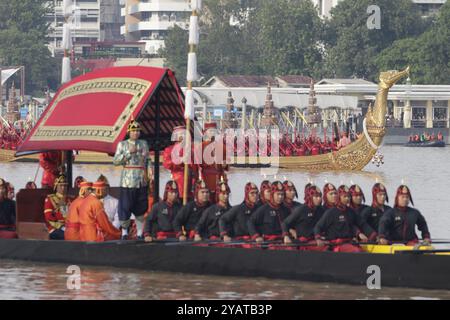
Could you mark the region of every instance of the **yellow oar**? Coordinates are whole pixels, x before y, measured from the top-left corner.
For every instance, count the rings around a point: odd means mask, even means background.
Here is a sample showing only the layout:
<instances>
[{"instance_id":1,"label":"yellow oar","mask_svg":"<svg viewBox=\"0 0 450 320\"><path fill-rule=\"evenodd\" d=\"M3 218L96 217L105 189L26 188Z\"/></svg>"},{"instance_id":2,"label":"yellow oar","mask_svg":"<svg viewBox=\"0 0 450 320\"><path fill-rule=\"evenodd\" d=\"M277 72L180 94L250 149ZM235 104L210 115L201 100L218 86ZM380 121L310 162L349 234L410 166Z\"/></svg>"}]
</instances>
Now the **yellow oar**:
<instances>
[{"instance_id":1,"label":"yellow oar","mask_svg":"<svg viewBox=\"0 0 450 320\"><path fill-rule=\"evenodd\" d=\"M393 254L400 251L407 251L418 250L413 246L407 246L403 244L382 245L374 244L360 244L361 247L365 252L377 254ZM419 249L421 251L432 250L436 249L432 246L421 246Z\"/></svg>"}]
</instances>

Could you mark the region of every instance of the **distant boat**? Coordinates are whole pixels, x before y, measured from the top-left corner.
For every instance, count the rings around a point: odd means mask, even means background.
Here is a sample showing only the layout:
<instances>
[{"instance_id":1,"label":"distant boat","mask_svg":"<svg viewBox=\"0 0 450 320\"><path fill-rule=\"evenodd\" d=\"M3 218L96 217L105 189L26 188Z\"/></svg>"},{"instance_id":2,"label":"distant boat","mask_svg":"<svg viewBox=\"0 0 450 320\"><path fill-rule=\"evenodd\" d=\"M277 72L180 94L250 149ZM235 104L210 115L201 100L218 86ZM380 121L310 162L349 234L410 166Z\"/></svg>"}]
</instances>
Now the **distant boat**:
<instances>
[{"instance_id":1,"label":"distant boat","mask_svg":"<svg viewBox=\"0 0 450 320\"><path fill-rule=\"evenodd\" d=\"M404 145L407 147L445 147L446 145L444 141L442 140L435 140L431 141L417 141L419 142L414 141L410 141Z\"/></svg>"}]
</instances>

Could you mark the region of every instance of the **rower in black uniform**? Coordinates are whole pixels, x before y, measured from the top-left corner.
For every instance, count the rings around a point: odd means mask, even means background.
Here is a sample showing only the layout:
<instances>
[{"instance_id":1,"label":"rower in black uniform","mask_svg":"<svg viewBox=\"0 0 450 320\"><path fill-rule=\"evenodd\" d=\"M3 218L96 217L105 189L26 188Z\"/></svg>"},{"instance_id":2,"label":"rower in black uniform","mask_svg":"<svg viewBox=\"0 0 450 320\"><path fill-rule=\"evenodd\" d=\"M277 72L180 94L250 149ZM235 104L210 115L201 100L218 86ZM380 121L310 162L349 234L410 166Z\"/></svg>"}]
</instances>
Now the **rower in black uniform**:
<instances>
[{"instance_id":1,"label":"rower in black uniform","mask_svg":"<svg viewBox=\"0 0 450 320\"><path fill-rule=\"evenodd\" d=\"M250 217L248 225L249 231L252 239L258 242L278 240L282 240L282 233L281 222L290 214L289 210L283 204L285 193L283 185L280 181L274 181L271 186L271 194L269 202L261 207Z\"/></svg>"},{"instance_id":2,"label":"rower in black uniform","mask_svg":"<svg viewBox=\"0 0 450 320\"><path fill-rule=\"evenodd\" d=\"M250 182L245 185L244 191L245 195L244 201L240 204L233 207L219 219L219 223L220 233L223 238L224 242L230 242L233 237L236 240L248 240L250 239L248 227L248 221L257 208L256 204L258 200L258 188L254 183Z\"/></svg>"},{"instance_id":3,"label":"rower in black uniform","mask_svg":"<svg viewBox=\"0 0 450 320\"><path fill-rule=\"evenodd\" d=\"M194 189L194 200L189 202L184 206L182 207L180 211L177 215L174 220L174 228L177 233L177 238L181 241L185 241L189 239L193 240L195 236L195 228L201 217L203 213L210 205L210 195L209 190L206 184L202 179L196 182Z\"/></svg>"},{"instance_id":4,"label":"rower in black uniform","mask_svg":"<svg viewBox=\"0 0 450 320\"><path fill-rule=\"evenodd\" d=\"M406 185L401 185L397 190L394 208L387 210L380 220L379 225L379 244L388 244L392 242L400 242L405 243L408 245L414 245L418 243L419 239L415 231L415 226L420 230L424 244L431 244L431 238L427 223L423 215L416 209L409 207L409 203L414 205L410 190Z\"/></svg>"}]
</instances>

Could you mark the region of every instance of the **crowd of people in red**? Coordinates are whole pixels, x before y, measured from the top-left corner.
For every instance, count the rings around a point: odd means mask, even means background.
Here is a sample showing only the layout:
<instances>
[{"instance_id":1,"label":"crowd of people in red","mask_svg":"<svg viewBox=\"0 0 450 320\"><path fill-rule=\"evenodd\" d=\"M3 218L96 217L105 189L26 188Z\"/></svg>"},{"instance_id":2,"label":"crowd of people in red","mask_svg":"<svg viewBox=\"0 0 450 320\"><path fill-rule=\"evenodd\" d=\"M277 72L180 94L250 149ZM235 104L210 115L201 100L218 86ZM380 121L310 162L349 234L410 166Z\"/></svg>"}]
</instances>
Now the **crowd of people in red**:
<instances>
[{"instance_id":1,"label":"crowd of people in red","mask_svg":"<svg viewBox=\"0 0 450 320\"><path fill-rule=\"evenodd\" d=\"M308 138L297 134L294 139L291 134L284 134L279 141L279 156L311 156L329 153L330 152L336 151L350 144L353 140L346 133L342 133L340 139L321 138L315 135L310 135ZM270 136L267 137L267 142L265 145L260 143L259 137L251 137L246 134L244 144L236 136L234 143L234 152L235 156L243 156L272 155L272 141ZM224 140L226 142L226 136Z\"/></svg>"},{"instance_id":2,"label":"crowd of people in red","mask_svg":"<svg viewBox=\"0 0 450 320\"><path fill-rule=\"evenodd\" d=\"M21 126L18 128L11 124L5 125L0 125L0 148L8 150L16 150L25 137L27 135L28 131L25 127Z\"/></svg>"}]
</instances>

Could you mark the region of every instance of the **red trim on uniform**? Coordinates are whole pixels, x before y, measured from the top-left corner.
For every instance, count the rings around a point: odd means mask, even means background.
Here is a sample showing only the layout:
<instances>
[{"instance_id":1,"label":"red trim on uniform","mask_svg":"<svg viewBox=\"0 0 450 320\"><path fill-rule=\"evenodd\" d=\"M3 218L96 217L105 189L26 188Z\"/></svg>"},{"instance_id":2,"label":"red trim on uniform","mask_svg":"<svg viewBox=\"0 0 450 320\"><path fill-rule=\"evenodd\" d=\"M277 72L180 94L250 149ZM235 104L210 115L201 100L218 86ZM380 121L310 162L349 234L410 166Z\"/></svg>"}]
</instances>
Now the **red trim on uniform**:
<instances>
[{"instance_id":1,"label":"red trim on uniform","mask_svg":"<svg viewBox=\"0 0 450 320\"><path fill-rule=\"evenodd\" d=\"M282 236L280 235L264 235L263 238L265 241L271 241L282 240Z\"/></svg>"},{"instance_id":2,"label":"red trim on uniform","mask_svg":"<svg viewBox=\"0 0 450 320\"><path fill-rule=\"evenodd\" d=\"M164 240L168 238L176 238L176 232L157 232L156 235L157 240Z\"/></svg>"},{"instance_id":3,"label":"red trim on uniform","mask_svg":"<svg viewBox=\"0 0 450 320\"><path fill-rule=\"evenodd\" d=\"M251 239L251 237L249 236L239 236L234 238L236 239L234 240L241 241L250 241Z\"/></svg>"},{"instance_id":4,"label":"red trim on uniform","mask_svg":"<svg viewBox=\"0 0 450 320\"><path fill-rule=\"evenodd\" d=\"M255 234L250 238L253 240L255 240L261 236L259 235L261 234L257 233Z\"/></svg>"},{"instance_id":5,"label":"red trim on uniform","mask_svg":"<svg viewBox=\"0 0 450 320\"><path fill-rule=\"evenodd\" d=\"M0 239L17 239L18 237L17 233L14 231L0 230Z\"/></svg>"},{"instance_id":6,"label":"red trim on uniform","mask_svg":"<svg viewBox=\"0 0 450 320\"><path fill-rule=\"evenodd\" d=\"M333 252L337 252L352 253L360 252L364 251L358 246L353 244L348 243L344 243L344 244L336 246L333 248Z\"/></svg>"},{"instance_id":7,"label":"red trim on uniform","mask_svg":"<svg viewBox=\"0 0 450 320\"><path fill-rule=\"evenodd\" d=\"M335 244L341 244L346 243L352 241L352 239L346 238L339 238L337 239L331 240L330 243Z\"/></svg>"},{"instance_id":8,"label":"red trim on uniform","mask_svg":"<svg viewBox=\"0 0 450 320\"><path fill-rule=\"evenodd\" d=\"M3 229L14 228L17 226L15 225L0 225L0 229Z\"/></svg>"}]
</instances>

